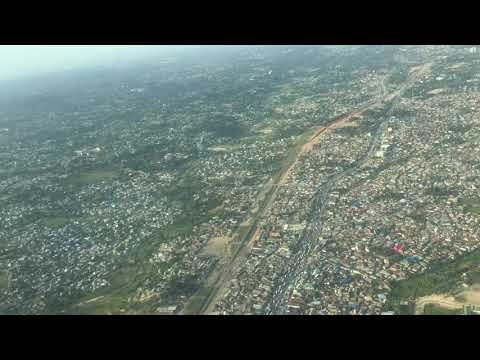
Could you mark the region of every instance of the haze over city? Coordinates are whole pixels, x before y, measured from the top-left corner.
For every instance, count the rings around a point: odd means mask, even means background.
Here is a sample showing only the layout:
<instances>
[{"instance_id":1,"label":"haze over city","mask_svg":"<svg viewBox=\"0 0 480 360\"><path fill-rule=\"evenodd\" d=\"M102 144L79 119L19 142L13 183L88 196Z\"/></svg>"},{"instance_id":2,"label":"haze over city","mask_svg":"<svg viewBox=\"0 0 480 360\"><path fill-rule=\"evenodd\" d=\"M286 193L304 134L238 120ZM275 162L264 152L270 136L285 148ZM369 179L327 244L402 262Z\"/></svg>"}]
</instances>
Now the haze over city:
<instances>
[{"instance_id":1,"label":"haze over city","mask_svg":"<svg viewBox=\"0 0 480 360\"><path fill-rule=\"evenodd\" d=\"M82 69L98 65L109 66L115 66L119 64L126 64L147 59L153 56L177 54L180 51L198 48L198 46L140 45L0 45L0 80L11 79L52 72L60 72L66 70Z\"/></svg>"},{"instance_id":2,"label":"haze over city","mask_svg":"<svg viewBox=\"0 0 480 360\"><path fill-rule=\"evenodd\" d=\"M262 46L54 46L0 46L0 138L0 314L237 315L471 315L480 314L480 47L472 45Z\"/></svg>"}]
</instances>

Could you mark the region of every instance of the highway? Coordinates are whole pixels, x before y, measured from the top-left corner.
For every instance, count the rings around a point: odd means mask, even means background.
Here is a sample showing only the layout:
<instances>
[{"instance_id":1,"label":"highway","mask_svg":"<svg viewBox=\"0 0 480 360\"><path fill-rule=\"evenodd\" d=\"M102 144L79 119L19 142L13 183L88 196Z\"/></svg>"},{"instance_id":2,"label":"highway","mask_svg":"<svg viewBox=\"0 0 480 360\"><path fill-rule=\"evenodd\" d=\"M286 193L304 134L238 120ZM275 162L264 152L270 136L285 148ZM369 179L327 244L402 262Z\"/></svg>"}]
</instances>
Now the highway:
<instances>
[{"instance_id":1,"label":"highway","mask_svg":"<svg viewBox=\"0 0 480 360\"><path fill-rule=\"evenodd\" d=\"M386 108L384 119L378 125L369 147L365 154L350 168L338 174L332 176L325 184L318 188L314 196L314 200L307 227L304 231L299 242L300 246L287 263L282 273L278 276L271 295L264 309L264 314L283 314L287 313L287 303L291 293L302 274L306 269L306 262L313 249L317 246L324 246L326 241L319 242L322 226L322 220L326 205L326 200L329 194L336 184L339 179L350 175L369 160L374 151L378 148L379 143L387 121L391 113L396 107L402 96L409 86L416 81L416 79L420 73L416 73L409 78L401 89L396 92L395 96L390 97L389 101L383 103ZM385 94L384 87L384 79L381 84L382 103L390 94ZM378 102L367 107L370 108L378 104Z\"/></svg>"},{"instance_id":2,"label":"highway","mask_svg":"<svg viewBox=\"0 0 480 360\"><path fill-rule=\"evenodd\" d=\"M318 245L318 238L322 228L321 220L324 210L326 198L339 179L350 174L370 157L376 147L383 129L382 123L378 127L369 149L363 157L357 161L356 165L342 173L336 175L329 179L327 183L316 191L308 227L304 230L300 243L300 248L293 254L284 271L278 278L264 312L270 314L283 313L285 309L283 304L287 302L290 290L305 267L305 262L314 247ZM206 283L190 300L181 313L186 314L209 314L213 312L215 306L222 294L222 290L249 253L249 245L257 227L258 221L276 199L278 187L284 176L288 177L289 171L303 153L300 147L298 152L288 165L276 178L273 182L273 186L259 205L259 210L250 220L246 230L239 240L238 246L234 249L231 257L216 267L208 277ZM380 89L378 98L367 103L360 109L334 119L324 128L318 128L316 134L308 141L312 141L327 129L335 124L347 121L376 106L385 106L389 102L392 109L407 86L406 82L405 88L389 94L385 93L384 77L379 85ZM195 298L201 298L200 309L191 305Z\"/></svg>"}]
</instances>

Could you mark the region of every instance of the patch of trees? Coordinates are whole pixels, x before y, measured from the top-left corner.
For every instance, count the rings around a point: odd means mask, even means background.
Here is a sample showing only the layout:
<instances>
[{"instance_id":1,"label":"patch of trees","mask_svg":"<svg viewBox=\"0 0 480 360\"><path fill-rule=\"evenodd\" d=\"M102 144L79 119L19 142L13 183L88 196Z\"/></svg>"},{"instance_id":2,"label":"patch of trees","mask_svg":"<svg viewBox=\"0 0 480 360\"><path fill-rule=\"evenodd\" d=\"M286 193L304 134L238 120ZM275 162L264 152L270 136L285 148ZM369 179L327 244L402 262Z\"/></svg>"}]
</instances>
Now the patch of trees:
<instances>
[{"instance_id":1,"label":"patch of trees","mask_svg":"<svg viewBox=\"0 0 480 360\"><path fill-rule=\"evenodd\" d=\"M453 195L457 195L458 191L452 188L442 187L437 185L433 185L424 192L428 195L431 195L435 197L447 197Z\"/></svg>"},{"instance_id":2,"label":"patch of trees","mask_svg":"<svg viewBox=\"0 0 480 360\"><path fill-rule=\"evenodd\" d=\"M184 277L176 276L170 280L167 292L166 290L165 300L168 302L176 302L180 296L185 296L190 297L199 289L200 285L198 280L196 276L192 275L189 275Z\"/></svg>"},{"instance_id":3,"label":"patch of trees","mask_svg":"<svg viewBox=\"0 0 480 360\"><path fill-rule=\"evenodd\" d=\"M232 116L223 114L214 115L202 124L202 129L214 133L216 137L237 138L245 136L248 132L248 128L239 120Z\"/></svg>"},{"instance_id":4,"label":"patch of trees","mask_svg":"<svg viewBox=\"0 0 480 360\"><path fill-rule=\"evenodd\" d=\"M411 278L405 280L394 282L392 288L392 297L395 299L401 299L416 298L436 293L448 293L454 289L461 279L462 274L473 267L477 266L480 259L480 250L476 250L454 260L439 262L433 266L426 272L422 274L412 276Z\"/></svg>"}]
</instances>

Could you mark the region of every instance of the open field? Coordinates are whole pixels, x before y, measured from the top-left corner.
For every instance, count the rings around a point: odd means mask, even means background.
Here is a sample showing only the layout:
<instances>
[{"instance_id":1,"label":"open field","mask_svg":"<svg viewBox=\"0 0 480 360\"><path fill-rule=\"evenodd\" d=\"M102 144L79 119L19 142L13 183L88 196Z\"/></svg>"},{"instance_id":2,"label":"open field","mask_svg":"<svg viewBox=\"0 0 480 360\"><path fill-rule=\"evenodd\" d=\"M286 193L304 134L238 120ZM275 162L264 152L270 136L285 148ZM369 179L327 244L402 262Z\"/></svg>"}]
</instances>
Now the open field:
<instances>
[{"instance_id":1,"label":"open field","mask_svg":"<svg viewBox=\"0 0 480 360\"><path fill-rule=\"evenodd\" d=\"M221 256L219 257L226 255L231 239L225 236L219 236L209 241L205 248L204 248L202 253L206 255Z\"/></svg>"},{"instance_id":2,"label":"open field","mask_svg":"<svg viewBox=\"0 0 480 360\"><path fill-rule=\"evenodd\" d=\"M107 183L111 182L120 175L118 170L102 169L97 169L95 170L82 171L79 175L69 179L69 182L73 184L80 185L95 184L102 183L106 182Z\"/></svg>"},{"instance_id":3,"label":"open field","mask_svg":"<svg viewBox=\"0 0 480 360\"><path fill-rule=\"evenodd\" d=\"M457 300L458 301L463 303L475 305L480 306L480 284L474 284L456 296Z\"/></svg>"},{"instance_id":4,"label":"open field","mask_svg":"<svg viewBox=\"0 0 480 360\"><path fill-rule=\"evenodd\" d=\"M56 216L54 217L50 217L45 219L45 224L50 227L57 227L62 226L66 224L70 221L70 219L62 216Z\"/></svg>"},{"instance_id":5,"label":"open field","mask_svg":"<svg viewBox=\"0 0 480 360\"><path fill-rule=\"evenodd\" d=\"M241 264L241 259L248 254L248 253L259 234L256 227L258 218L270 207L275 198L277 187L275 186L280 180L291 168L296 161L304 145L314 137L316 133L314 130L308 130L298 138L295 145L290 148L283 165L277 175L266 184L258 196L258 202L256 205L256 211L239 226L237 231L232 237L229 251L219 263L219 267L215 268L208 277L205 284L189 302L184 308L183 313L186 314L211 313L214 305L219 297L224 292L224 286L233 273L235 268Z\"/></svg>"},{"instance_id":6,"label":"open field","mask_svg":"<svg viewBox=\"0 0 480 360\"><path fill-rule=\"evenodd\" d=\"M390 303L393 308L397 310L401 301L416 300L417 310L429 303L437 303L444 307L451 309L455 309L463 306L463 304L476 304L480 299L479 285L472 284L468 289L462 288L463 279L471 274L472 280L476 280L472 276L479 272L480 266L480 249L477 249L452 261L437 264L425 272L393 284Z\"/></svg>"},{"instance_id":7,"label":"open field","mask_svg":"<svg viewBox=\"0 0 480 360\"><path fill-rule=\"evenodd\" d=\"M0 271L0 290L5 288L8 287L8 275L6 271Z\"/></svg>"},{"instance_id":8,"label":"open field","mask_svg":"<svg viewBox=\"0 0 480 360\"><path fill-rule=\"evenodd\" d=\"M233 237L232 244L234 247L231 252L230 259L225 258L218 264L222 264L221 268L214 269L206 281L206 287L210 288L210 293L203 289L195 296L191 300L186 306L183 312L185 314L197 314L198 307L198 303L203 296L205 302L201 308L201 313L211 314L219 297L224 291L225 285L232 276L236 268L240 266L244 257L247 256L260 234L257 227L257 221L271 206L276 198L278 186L287 182L292 170L300 158L312 150L315 144L320 142L324 133L331 128L347 126L355 119L360 116L367 110L379 105L377 102L373 103L370 102L361 109L334 120L326 126L317 126L306 131L297 138L295 145L291 147L281 169L273 179L267 183L258 198L257 210L239 227L239 231Z\"/></svg>"},{"instance_id":9,"label":"open field","mask_svg":"<svg viewBox=\"0 0 480 360\"><path fill-rule=\"evenodd\" d=\"M442 315L457 314L461 313L464 305L473 305L480 306L480 284L475 284L453 295L445 294L435 294L422 297L416 300L416 314L434 315L438 314Z\"/></svg>"}]
</instances>

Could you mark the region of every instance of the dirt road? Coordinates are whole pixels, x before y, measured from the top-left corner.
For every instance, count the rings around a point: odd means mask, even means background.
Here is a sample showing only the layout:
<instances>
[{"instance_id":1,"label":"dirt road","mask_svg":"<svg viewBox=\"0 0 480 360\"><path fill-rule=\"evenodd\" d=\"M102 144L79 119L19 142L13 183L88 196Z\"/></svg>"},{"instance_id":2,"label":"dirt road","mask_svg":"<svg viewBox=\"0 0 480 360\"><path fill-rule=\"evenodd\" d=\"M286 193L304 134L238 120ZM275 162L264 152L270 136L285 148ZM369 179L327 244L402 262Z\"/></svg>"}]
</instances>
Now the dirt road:
<instances>
[{"instance_id":1,"label":"dirt road","mask_svg":"<svg viewBox=\"0 0 480 360\"><path fill-rule=\"evenodd\" d=\"M326 126L316 127L307 131L299 137L299 141L287 157L286 164L272 180L265 185L256 207L258 211L254 212L240 227L236 234L232 238L232 246L236 245L227 258L223 258L207 278L205 284L190 300L181 314L211 314L224 291L226 286L250 251L259 234L258 222L273 204L276 198L279 186L287 182L293 169L301 157L306 155L321 139L330 129L347 125L368 110L382 105L382 102L388 102L402 94L408 84L391 94L385 94L384 79L382 79L380 93L384 97L367 103L360 109L352 112L335 120ZM416 76L427 71L431 68L426 64L415 69ZM306 136L314 130L313 134Z\"/></svg>"},{"instance_id":2,"label":"dirt road","mask_svg":"<svg viewBox=\"0 0 480 360\"><path fill-rule=\"evenodd\" d=\"M275 177L265 185L256 207L257 211L253 212L247 220L241 225L239 230L233 237L232 246L235 247L227 256L229 258L223 258L208 277L205 284L199 292L193 296L191 300L185 307L181 314L210 314L214 311L215 305L224 293L224 289L248 254L261 233L257 221L262 218L275 201L279 186L286 183L291 175L291 171L302 157L312 150L315 144L319 143L328 130L344 126L353 120L367 110L379 104L370 102L361 109L348 114L334 121L328 125L314 128L313 134L311 129L299 136L297 143L292 149L292 153L287 156L287 161L285 165ZM199 306L200 301L204 304Z\"/></svg>"}]
</instances>

